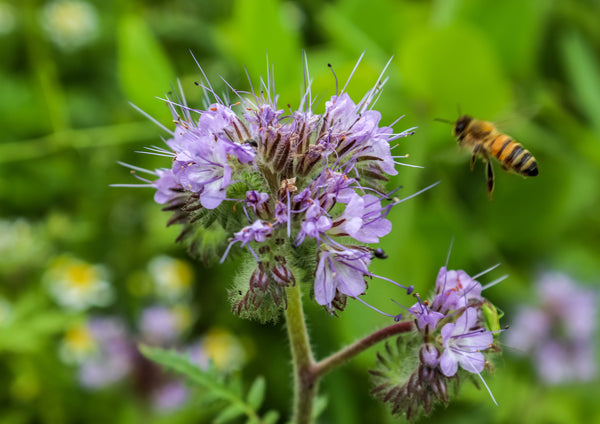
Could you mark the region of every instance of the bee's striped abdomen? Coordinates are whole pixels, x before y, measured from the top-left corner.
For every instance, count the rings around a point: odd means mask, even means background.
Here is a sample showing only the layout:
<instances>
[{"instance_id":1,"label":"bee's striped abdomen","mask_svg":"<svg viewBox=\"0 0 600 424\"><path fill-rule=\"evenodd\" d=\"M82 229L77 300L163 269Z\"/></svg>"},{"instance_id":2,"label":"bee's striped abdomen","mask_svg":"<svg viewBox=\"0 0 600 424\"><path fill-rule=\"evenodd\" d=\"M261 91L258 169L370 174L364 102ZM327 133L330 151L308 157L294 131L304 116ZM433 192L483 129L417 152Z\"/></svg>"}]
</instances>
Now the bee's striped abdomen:
<instances>
[{"instance_id":1,"label":"bee's striped abdomen","mask_svg":"<svg viewBox=\"0 0 600 424\"><path fill-rule=\"evenodd\" d=\"M489 146L489 150L492 155L498 159L503 166L525 176L534 176L538 175L537 163L535 159L528 150L524 149L521 145L513 140L508 136L501 134L493 139Z\"/></svg>"}]
</instances>

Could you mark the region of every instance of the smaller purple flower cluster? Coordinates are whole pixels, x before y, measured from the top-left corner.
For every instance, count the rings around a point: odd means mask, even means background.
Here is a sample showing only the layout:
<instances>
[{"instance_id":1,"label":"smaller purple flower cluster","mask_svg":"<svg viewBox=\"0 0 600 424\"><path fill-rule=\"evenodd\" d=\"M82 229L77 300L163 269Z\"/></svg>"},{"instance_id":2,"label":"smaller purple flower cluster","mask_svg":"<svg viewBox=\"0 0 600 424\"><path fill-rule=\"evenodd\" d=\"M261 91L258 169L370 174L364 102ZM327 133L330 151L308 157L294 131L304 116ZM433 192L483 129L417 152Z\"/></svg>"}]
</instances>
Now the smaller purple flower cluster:
<instances>
[{"instance_id":1,"label":"smaller purple flower cluster","mask_svg":"<svg viewBox=\"0 0 600 424\"><path fill-rule=\"evenodd\" d=\"M373 392L391 405L394 413L404 412L410 421L418 415L421 410L429 415L435 403L441 402L447 404L449 400L448 381L453 380L458 383L459 368L470 373L477 374L485 385L481 373L488 364L484 351L496 352L500 349L494 344L494 331L487 329L483 306L490 303L481 295L483 288L481 284L462 270L447 270L445 266L440 269L436 282L435 296L430 300L422 300L418 294L413 295L419 300L409 309L410 317L414 320L416 332L409 336L400 336L397 345L405 344L406 348L393 350L388 344L387 351L390 358L379 355L378 369L373 372L377 384ZM405 361L407 355L412 355L414 359L413 367L397 366Z\"/></svg>"},{"instance_id":2,"label":"smaller purple flower cluster","mask_svg":"<svg viewBox=\"0 0 600 424\"><path fill-rule=\"evenodd\" d=\"M579 381L589 381L595 378L598 374L595 346L597 331L597 313L598 293L590 289L583 288L566 275L559 273L544 273L536 285L539 307L523 306L518 310L508 336L507 344L515 348L517 352L533 353L536 368L541 379L547 384L558 384Z\"/></svg>"},{"instance_id":3,"label":"smaller purple flower cluster","mask_svg":"<svg viewBox=\"0 0 600 424\"><path fill-rule=\"evenodd\" d=\"M481 296L482 288L480 283L461 270L455 271L441 267L436 282L436 290L434 298L431 302L420 300L408 310L415 318L417 329L423 336L425 344L433 344L427 348L426 365L432 368L439 367L444 376L451 377L457 373L459 364L466 371L479 374L483 371L486 362L482 352L492 346L494 340L493 333L486 328L485 319L481 308L487 300ZM439 337L435 331L439 329Z\"/></svg>"}]
</instances>

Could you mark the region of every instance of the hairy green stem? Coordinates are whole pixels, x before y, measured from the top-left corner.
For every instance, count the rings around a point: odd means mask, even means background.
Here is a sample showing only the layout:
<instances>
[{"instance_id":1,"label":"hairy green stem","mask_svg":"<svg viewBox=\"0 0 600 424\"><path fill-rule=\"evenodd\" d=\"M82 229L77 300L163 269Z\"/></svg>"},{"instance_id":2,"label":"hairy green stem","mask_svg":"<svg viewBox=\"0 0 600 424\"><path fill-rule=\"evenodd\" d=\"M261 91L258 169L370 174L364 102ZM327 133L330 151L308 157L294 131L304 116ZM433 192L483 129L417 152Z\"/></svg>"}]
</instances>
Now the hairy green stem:
<instances>
[{"instance_id":1,"label":"hairy green stem","mask_svg":"<svg viewBox=\"0 0 600 424\"><path fill-rule=\"evenodd\" d=\"M318 384L318 377L312 370L314 365L314 361L310 345L302 304L300 284L296 285L287 289L288 305L285 313L288 335L292 354L294 381L293 424L308 424L311 422L314 399L317 392Z\"/></svg>"},{"instance_id":2,"label":"hairy green stem","mask_svg":"<svg viewBox=\"0 0 600 424\"><path fill-rule=\"evenodd\" d=\"M405 322L397 323L381 329L373 333L318 362L314 361L311 349L303 310L300 286L298 284L287 289L288 305L285 314L293 364L294 386L293 417L292 422L296 424L310 424L312 420L312 415L314 400L317 393L319 379L327 373L377 343L395 335L411 331L413 327L413 322Z\"/></svg>"},{"instance_id":3,"label":"hairy green stem","mask_svg":"<svg viewBox=\"0 0 600 424\"><path fill-rule=\"evenodd\" d=\"M413 327L413 321L407 321L394 324L379 330L363 338L322 360L315 364L312 370L316 378L318 378L357 355L378 342L395 335L406 332L411 331Z\"/></svg>"}]
</instances>

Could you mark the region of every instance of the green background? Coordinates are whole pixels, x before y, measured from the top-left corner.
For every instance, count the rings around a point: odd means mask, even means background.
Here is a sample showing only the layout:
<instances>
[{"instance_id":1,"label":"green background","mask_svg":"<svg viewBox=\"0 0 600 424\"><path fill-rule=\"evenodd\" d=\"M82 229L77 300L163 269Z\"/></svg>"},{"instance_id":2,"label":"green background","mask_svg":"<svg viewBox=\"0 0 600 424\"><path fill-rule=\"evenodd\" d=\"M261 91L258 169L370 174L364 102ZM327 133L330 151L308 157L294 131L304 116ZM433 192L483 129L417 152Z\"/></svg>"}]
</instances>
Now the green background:
<instances>
[{"instance_id":1,"label":"green background","mask_svg":"<svg viewBox=\"0 0 600 424\"><path fill-rule=\"evenodd\" d=\"M109 307L87 311L132 320L143 304L132 287L148 260L162 253L186 259L185 246L173 243L178 229L164 227L168 216L153 202L151 189L109 188L109 184L133 182L121 161L150 169L168 165L169 159L137 154L144 146L159 145L165 133L129 105L133 103L168 126L169 111L159 99L180 81L190 105L202 108L201 89L193 84L202 78L190 51L219 91L226 89L219 76L238 89L248 89L244 66L255 82L272 64L281 107L298 104L302 85L302 52L306 51L319 113L326 98L335 93L335 82L327 64L331 63L342 85L363 50L367 54L347 89L356 101L371 87L390 56L389 81L377 106L386 124L405 114L395 129L419 127L415 135L401 140L397 151L411 154L405 161L425 169L401 167L388 187L403 186L398 195L408 195L438 180L442 184L392 210L393 231L381 242L390 259L374 263L374 272L428 293L454 239L449 267L475 274L499 262L503 264L481 282L507 274L511 277L485 294L506 313L502 324L509 324L517 305L536 302L534 284L539 271L559 270L597 289L600 271L600 26L600 1L505 0L500 2L468 0L278 1L92 1L98 24L94 39L72 48L57 45L41 23L44 1L1 2L11 14L13 23L0 33L0 219L9 223L24 219L36 230L29 242L5 241L0 260L0 295L18 310L26 299L36 298L28 322L15 329L27 342L22 345L0 341L0 421L10 423L39 422L209 422L212 415L198 402L201 392L181 410L170 414L152 413L127 382L95 393L78 388L74 369L60 361L56 345L74 317L49 299L41 281L50 260L65 252L92 263L103 263L110 271L117 300ZM447 409L438 408L431 419L446 422L600 422L598 382L547 387L540 383L531 360L515 356L508 345L494 372L485 376L500 406L494 406L487 393L465 384ZM190 300L195 318L189 340L217 325L228 329L254 351L241 375L249 382L259 373L267 378L267 406L288 415L291 392L287 339L281 324L263 326L231 316L226 291L237 262L207 267L195 262L195 283ZM469 172L469 154L458 149L449 126L433 118L455 120L459 111L496 123L533 153L539 162L540 176L526 179L503 172L496 163L496 188L492 202L487 199L483 164ZM370 395L366 370L374 364L375 347L325 378L321 388L329 401L320 423L396 422ZM355 301L336 319L315 305L307 305L315 353L320 358L389 321ZM386 283L373 279L364 300L396 314L390 296L409 307L411 300Z\"/></svg>"}]
</instances>

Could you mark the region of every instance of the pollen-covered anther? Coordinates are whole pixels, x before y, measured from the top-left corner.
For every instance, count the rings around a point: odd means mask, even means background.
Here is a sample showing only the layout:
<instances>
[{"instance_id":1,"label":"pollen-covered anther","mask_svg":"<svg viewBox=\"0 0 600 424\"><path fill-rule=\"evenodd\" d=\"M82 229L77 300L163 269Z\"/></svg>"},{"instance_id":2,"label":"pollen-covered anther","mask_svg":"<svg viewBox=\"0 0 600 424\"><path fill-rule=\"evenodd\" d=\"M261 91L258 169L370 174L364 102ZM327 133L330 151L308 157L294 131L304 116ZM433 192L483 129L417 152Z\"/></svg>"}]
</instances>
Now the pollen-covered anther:
<instances>
[{"instance_id":1,"label":"pollen-covered anther","mask_svg":"<svg viewBox=\"0 0 600 424\"><path fill-rule=\"evenodd\" d=\"M296 185L296 177L292 177L294 178L285 179L281 181L280 186L279 194L281 198L285 198L286 197L286 193L293 193L298 191L298 189Z\"/></svg>"}]
</instances>

